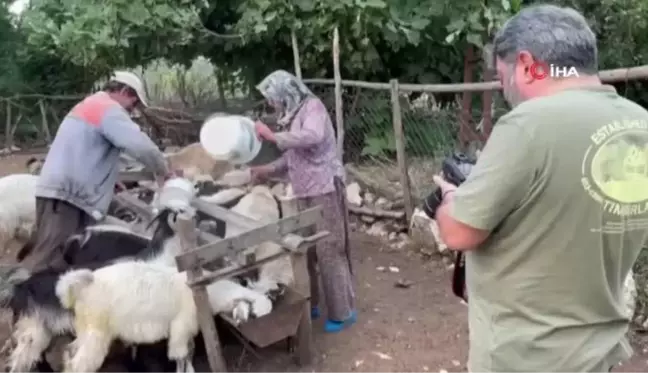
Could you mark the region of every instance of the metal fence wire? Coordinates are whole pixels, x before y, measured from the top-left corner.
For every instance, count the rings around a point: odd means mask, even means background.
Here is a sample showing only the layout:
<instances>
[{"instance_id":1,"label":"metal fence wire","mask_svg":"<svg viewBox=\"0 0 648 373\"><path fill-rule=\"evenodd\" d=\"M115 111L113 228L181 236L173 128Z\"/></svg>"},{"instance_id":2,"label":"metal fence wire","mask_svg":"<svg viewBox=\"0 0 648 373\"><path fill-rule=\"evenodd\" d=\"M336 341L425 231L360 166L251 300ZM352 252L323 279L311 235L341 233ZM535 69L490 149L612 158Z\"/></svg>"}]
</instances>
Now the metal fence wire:
<instances>
[{"instance_id":1,"label":"metal fence wire","mask_svg":"<svg viewBox=\"0 0 648 373\"><path fill-rule=\"evenodd\" d=\"M393 110L390 91L353 87L343 87L344 136L344 162L353 166L375 185L379 185L385 190L403 193L400 183L400 174L397 166L396 143L393 121ZM432 176L440 171L440 165L443 158L457 147L459 140L459 129L461 106L452 95L444 101L437 100L432 94L421 92L399 92L399 99L412 198L417 199L423 198L433 190ZM335 119L335 98L333 85L309 84L311 90L320 97L327 107L332 119ZM500 100L494 100L494 119L507 110ZM475 110L471 115L474 123L479 123L482 110ZM480 129L470 128L474 133Z\"/></svg>"}]
</instances>

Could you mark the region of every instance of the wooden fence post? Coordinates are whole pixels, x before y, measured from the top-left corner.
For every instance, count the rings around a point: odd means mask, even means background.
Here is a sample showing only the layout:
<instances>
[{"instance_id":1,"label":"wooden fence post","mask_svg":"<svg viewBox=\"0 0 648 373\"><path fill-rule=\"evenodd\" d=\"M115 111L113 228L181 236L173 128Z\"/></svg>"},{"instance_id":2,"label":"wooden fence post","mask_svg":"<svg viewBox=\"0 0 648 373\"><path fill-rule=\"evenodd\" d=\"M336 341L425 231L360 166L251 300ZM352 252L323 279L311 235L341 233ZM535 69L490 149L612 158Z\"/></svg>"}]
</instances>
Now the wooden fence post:
<instances>
[{"instance_id":1,"label":"wooden fence post","mask_svg":"<svg viewBox=\"0 0 648 373\"><path fill-rule=\"evenodd\" d=\"M337 26L334 30L333 43L333 48L332 46L333 54L334 75L335 87L335 107L336 119L337 137L338 153L341 161L343 159L344 139L344 123L343 112L341 76L340 70L339 43L339 30Z\"/></svg>"},{"instance_id":2,"label":"wooden fence post","mask_svg":"<svg viewBox=\"0 0 648 373\"><path fill-rule=\"evenodd\" d=\"M391 90L391 97L393 120L393 124L398 165L401 185L403 189L404 204L407 221L410 222L413 214L413 209L412 192L409 181L408 167L406 153L405 138L403 129L402 116L399 97L399 83L397 79L390 80Z\"/></svg>"},{"instance_id":3,"label":"wooden fence post","mask_svg":"<svg viewBox=\"0 0 648 373\"><path fill-rule=\"evenodd\" d=\"M226 365L223 356L218 334L205 285L192 286L193 295L197 310L197 315L204 342L209 364L212 372L227 372ZM180 238L181 249L183 253L189 252L197 247L197 236L193 216L185 216L181 213L177 218L177 228ZM190 284L193 280L200 278L203 273L202 269L198 268L187 272L187 280Z\"/></svg>"},{"instance_id":4,"label":"wooden fence post","mask_svg":"<svg viewBox=\"0 0 648 373\"><path fill-rule=\"evenodd\" d=\"M7 100L6 105L6 112L5 135L5 147L9 152L12 148L13 144L12 119L12 111L11 104L9 100Z\"/></svg>"},{"instance_id":5,"label":"wooden fence post","mask_svg":"<svg viewBox=\"0 0 648 373\"><path fill-rule=\"evenodd\" d=\"M46 109L45 110L45 105L42 99L40 100L39 101L39 106L41 114L42 119L41 124L41 129L44 137L48 145L51 145L52 141L52 137L49 128Z\"/></svg>"},{"instance_id":6,"label":"wooden fence post","mask_svg":"<svg viewBox=\"0 0 648 373\"><path fill-rule=\"evenodd\" d=\"M294 68L296 77L300 80L302 79L302 73L300 63L300 59L298 41L294 29L292 29L291 32L291 38L293 54L294 62Z\"/></svg>"}]
</instances>

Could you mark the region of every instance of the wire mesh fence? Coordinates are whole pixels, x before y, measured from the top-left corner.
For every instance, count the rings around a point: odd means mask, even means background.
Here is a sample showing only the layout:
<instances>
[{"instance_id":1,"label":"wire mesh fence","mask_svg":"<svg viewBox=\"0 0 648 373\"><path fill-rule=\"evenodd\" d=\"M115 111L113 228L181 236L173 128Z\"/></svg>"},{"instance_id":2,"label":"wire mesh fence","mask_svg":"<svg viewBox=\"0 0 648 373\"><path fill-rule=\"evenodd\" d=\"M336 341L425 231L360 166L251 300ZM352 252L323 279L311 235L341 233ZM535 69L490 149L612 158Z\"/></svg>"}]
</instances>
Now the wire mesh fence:
<instances>
[{"instance_id":1,"label":"wire mesh fence","mask_svg":"<svg viewBox=\"0 0 648 373\"><path fill-rule=\"evenodd\" d=\"M390 191L392 195L402 193L399 183L399 174L397 166L395 141L392 120L393 115L390 92L386 90L372 90L354 87L344 87L342 94L343 98L344 124L344 164L351 164L357 172L362 174L364 179L384 190ZM329 111L331 118L335 118L335 102L334 87L329 85L310 84L311 90L322 99Z\"/></svg>"},{"instance_id":2,"label":"wire mesh fence","mask_svg":"<svg viewBox=\"0 0 648 373\"><path fill-rule=\"evenodd\" d=\"M397 162L396 138L393 121L392 93L387 89L373 89L354 87L343 87L344 149L344 162L351 165L364 179L388 194L397 196L405 193L400 183L400 173ZM405 152L407 157L408 174L411 194L414 200L423 198L433 189L432 176L440 170L441 160L458 146L459 138L461 106L456 100L454 95L450 95L443 101L436 98L431 94L423 92L399 92L399 101L403 126ZM335 98L333 85L312 83L308 85L313 92L321 98L329 110L331 118L335 118ZM471 114L479 121L481 109Z\"/></svg>"}]
</instances>

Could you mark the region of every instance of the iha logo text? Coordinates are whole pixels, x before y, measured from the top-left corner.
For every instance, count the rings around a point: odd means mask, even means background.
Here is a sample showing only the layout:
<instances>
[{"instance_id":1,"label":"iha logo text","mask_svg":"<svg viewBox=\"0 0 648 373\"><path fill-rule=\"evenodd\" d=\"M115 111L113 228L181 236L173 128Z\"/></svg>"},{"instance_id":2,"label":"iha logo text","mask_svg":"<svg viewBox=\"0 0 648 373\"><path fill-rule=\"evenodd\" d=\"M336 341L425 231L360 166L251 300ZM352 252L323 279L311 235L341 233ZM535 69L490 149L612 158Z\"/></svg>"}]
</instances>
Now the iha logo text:
<instances>
[{"instance_id":1,"label":"iha logo text","mask_svg":"<svg viewBox=\"0 0 648 373\"><path fill-rule=\"evenodd\" d=\"M544 79L548 77L554 78L558 78L579 77L578 70L574 67L564 66L560 66L552 64L548 64L541 62L534 62L530 68L530 72L531 76L535 79L540 80Z\"/></svg>"}]
</instances>

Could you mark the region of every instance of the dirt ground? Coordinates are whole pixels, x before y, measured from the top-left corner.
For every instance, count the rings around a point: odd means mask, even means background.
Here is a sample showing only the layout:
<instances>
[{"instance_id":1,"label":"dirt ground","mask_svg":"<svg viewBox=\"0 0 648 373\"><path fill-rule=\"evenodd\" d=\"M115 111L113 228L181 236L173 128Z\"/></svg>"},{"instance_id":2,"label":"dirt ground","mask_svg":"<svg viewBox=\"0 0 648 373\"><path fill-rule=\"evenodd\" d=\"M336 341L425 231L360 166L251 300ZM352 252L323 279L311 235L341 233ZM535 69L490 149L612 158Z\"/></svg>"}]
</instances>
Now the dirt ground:
<instances>
[{"instance_id":1,"label":"dirt ground","mask_svg":"<svg viewBox=\"0 0 648 373\"><path fill-rule=\"evenodd\" d=\"M394 251L376 239L360 233L354 233L352 238L354 263L356 272L359 319L356 325L341 334L329 335L322 333L322 320L315 321L313 327L316 353L314 364L300 371L355 371L364 372L387 371L406 371L457 372L464 371L468 348L467 335L467 307L451 294L449 287L450 271L439 261L425 261L413 252ZM261 350L262 359L247 353L241 358L241 350L235 347L227 349L230 368L240 371L296 371L301 369L294 365L285 350L285 346L281 345ZM614 369L620 372L635 372L648 371L648 337L634 335L635 355L632 360ZM0 159L0 177L10 173L24 172L24 164L31 155L13 155ZM400 280L412 281L412 287L400 288L394 285ZM398 267L398 272L380 272L377 267ZM6 338L7 330L3 324L0 330L0 344ZM11 253L5 253L2 261L10 260Z\"/></svg>"}]
</instances>

